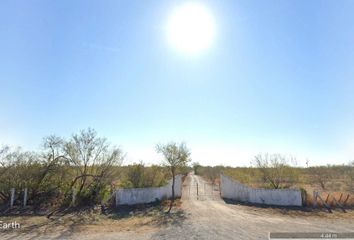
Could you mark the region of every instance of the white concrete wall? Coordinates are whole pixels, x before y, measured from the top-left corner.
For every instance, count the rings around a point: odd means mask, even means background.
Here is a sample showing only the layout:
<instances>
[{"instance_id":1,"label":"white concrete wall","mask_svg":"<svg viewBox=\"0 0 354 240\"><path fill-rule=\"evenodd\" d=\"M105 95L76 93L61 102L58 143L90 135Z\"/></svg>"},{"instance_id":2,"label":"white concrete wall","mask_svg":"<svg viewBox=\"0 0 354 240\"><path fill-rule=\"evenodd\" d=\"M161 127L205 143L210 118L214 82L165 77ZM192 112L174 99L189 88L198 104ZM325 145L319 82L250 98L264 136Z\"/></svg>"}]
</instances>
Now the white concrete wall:
<instances>
[{"instance_id":1,"label":"white concrete wall","mask_svg":"<svg viewBox=\"0 0 354 240\"><path fill-rule=\"evenodd\" d=\"M271 205L290 206L302 206L302 202L301 193L299 190L291 189L254 189L244 185L240 183L225 176L221 175L220 178L221 197L235 200L243 202L261 204Z\"/></svg>"},{"instance_id":2,"label":"white concrete wall","mask_svg":"<svg viewBox=\"0 0 354 240\"><path fill-rule=\"evenodd\" d=\"M167 185L161 187L147 188L122 189L116 190L116 206L121 205L131 205L145 203L150 203L156 201L157 198L159 200L164 199L168 199L172 197L172 178ZM182 189L182 175L177 175L175 178L175 197L181 197Z\"/></svg>"}]
</instances>

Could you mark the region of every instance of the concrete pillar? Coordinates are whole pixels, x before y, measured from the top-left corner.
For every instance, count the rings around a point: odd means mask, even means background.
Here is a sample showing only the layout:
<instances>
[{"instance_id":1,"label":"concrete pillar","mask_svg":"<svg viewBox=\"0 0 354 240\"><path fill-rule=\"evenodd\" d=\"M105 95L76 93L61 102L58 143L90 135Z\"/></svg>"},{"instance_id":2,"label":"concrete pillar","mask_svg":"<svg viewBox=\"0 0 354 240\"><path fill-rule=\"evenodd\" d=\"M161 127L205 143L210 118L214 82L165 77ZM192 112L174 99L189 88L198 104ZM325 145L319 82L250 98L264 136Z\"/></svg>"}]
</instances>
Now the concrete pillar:
<instances>
[{"instance_id":1,"label":"concrete pillar","mask_svg":"<svg viewBox=\"0 0 354 240\"><path fill-rule=\"evenodd\" d=\"M14 204L15 196L15 188L11 188L10 193L10 208L12 208Z\"/></svg>"},{"instance_id":2,"label":"concrete pillar","mask_svg":"<svg viewBox=\"0 0 354 240\"><path fill-rule=\"evenodd\" d=\"M27 203L27 198L28 190L26 187L24 190L23 202L23 206L26 207Z\"/></svg>"}]
</instances>

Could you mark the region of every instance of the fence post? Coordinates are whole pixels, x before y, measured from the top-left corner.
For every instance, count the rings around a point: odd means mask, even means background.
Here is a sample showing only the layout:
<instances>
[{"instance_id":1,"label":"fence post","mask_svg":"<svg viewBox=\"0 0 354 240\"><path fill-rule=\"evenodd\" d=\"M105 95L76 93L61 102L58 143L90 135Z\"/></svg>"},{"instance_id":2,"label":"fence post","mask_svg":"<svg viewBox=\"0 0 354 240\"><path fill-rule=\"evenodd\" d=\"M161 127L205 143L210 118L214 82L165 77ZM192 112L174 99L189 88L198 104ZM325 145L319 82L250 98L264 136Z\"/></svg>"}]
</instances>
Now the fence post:
<instances>
[{"instance_id":1,"label":"fence post","mask_svg":"<svg viewBox=\"0 0 354 240\"><path fill-rule=\"evenodd\" d=\"M12 208L14 204L15 196L15 188L11 188L10 193L10 208Z\"/></svg>"},{"instance_id":2,"label":"fence post","mask_svg":"<svg viewBox=\"0 0 354 240\"><path fill-rule=\"evenodd\" d=\"M220 198L222 196L221 191L222 191L221 188L221 178L220 176L219 187L219 192Z\"/></svg>"},{"instance_id":3,"label":"fence post","mask_svg":"<svg viewBox=\"0 0 354 240\"><path fill-rule=\"evenodd\" d=\"M197 201L199 198L198 185L198 182L196 186L197 186Z\"/></svg>"},{"instance_id":4,"label":"fence post","mask_svg":"<svg viewBox=\"0 0 354 240\"><path fill-rule=\"evenodd\" d=\"M23 202L23 206L26 207L27 203L27 196L28 190L26 187L24 190L24 195L23 199L24 197Z\"/></svg>"}]
</instances>

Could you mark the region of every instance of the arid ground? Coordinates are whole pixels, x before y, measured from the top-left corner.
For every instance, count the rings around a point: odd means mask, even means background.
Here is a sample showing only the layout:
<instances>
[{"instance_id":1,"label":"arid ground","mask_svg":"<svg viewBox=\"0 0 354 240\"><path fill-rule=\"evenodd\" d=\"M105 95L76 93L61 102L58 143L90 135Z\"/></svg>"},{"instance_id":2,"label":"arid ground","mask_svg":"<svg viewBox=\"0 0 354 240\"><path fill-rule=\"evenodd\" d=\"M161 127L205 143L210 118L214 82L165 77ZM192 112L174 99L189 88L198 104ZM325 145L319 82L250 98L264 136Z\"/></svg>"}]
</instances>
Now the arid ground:
<instances>
[{"instance_id":1,"label":"arid ground","mask_svg":"<svg viewBox=\"0 0 354 240\"><path fill-rule=\"evenodd\" d=\"M266 208L227 203L220 198L216 189L211 193L211 188L204 190L205 181L200 177L189 173L184 183L182 197L170 215L166 215L161 207L153 207L144 210L128 212L125 216L113 215L92 215L69 214L62 216L56 216L49 219L43 216L11 217L1 217L0 220L5 222L16 221L21 224L21 229L5 230L0 230L0 239L127 239L131 240L140 239L268 239L268 232L347 232L354 231L354 212L350 209L346 214L339 210L329 214L325 211L310 211L279 208ZM198 191L199 197L197 197L196 190L197 182L199 187Z\"/></svg>"}]
</instances>

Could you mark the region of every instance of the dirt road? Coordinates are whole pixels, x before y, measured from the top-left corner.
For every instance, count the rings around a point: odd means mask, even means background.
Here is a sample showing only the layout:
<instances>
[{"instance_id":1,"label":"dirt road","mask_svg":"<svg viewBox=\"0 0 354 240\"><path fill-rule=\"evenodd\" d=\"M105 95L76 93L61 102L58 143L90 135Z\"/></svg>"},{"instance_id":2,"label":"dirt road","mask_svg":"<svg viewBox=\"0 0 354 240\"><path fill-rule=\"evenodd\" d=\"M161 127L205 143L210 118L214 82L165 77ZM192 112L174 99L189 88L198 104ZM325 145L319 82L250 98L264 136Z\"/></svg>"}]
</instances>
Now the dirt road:
<instances>
[{"instance_id":1,"label":"dirt road","mask_svg":"<svg viewBox=\"0 0 354 240\"><path fill-rule=\"evenodd\" d=\"M183 223L170 226L154 235L152 239L246 239L268 239L268 232L282 232L286 231L293 232L322 232L320 231L345 232L354 231L354 219L344 219L328 218L309 216L296 216L265 209L260 209L239 205L227 204L214 193L212 196L208 195L198 199L194 193L196 184L203 186L205 182L198 176L191 174L187 177L185 184L182 198L183 202L182 207L187 214L187 218ZM204 186L197 190L203 196ZM205 190L209 193L211 191Z\"/></svg>"},{"instance_id":2,"label":"dirt road","mask_svg":"<svg viewBox=\"0 0 354 240\"><path fill-rule=\"evenodd\" d=\"M151 219L147 216L137 220L138 224L132 225L132 219L101 221L96 225L81 225L77 227L63 227L60 221L53 222L49 226L47 222L32 226L32 230L19 233L14 231L6 234L0 234L0 239L119 239L138 240L205 239L242 239L268 239L269 232L350 232L354 231L354 212L343 214L333 214L325 213L319 214L268 208L269 209L241 205L227 204L220 197L218 192L197 175L189 174L184 182L182 194L182 204L180 208L174 208L176 218L170 218L157 224L155 219L162 219L165 215ZM35 231L41 224L45 230Z\"/></svg>"}]
</instances>

